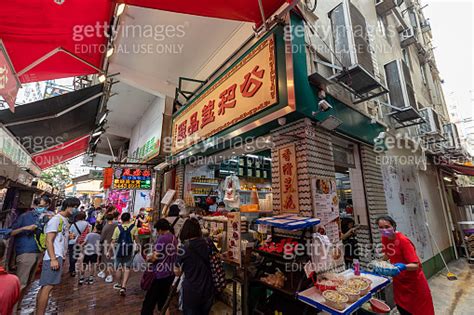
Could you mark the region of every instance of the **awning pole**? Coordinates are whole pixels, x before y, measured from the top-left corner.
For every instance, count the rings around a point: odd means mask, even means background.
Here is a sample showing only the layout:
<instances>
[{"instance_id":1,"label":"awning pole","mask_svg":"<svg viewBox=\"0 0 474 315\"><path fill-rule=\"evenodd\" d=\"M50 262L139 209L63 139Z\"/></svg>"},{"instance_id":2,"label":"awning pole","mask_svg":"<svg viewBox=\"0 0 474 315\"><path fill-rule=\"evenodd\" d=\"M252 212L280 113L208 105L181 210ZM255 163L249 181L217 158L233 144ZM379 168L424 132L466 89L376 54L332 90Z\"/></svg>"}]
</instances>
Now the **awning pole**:
<instances>
[{"instance_id":1,"label":"awning pole","mask_svg":"<svg viewBox=\"0 0 474 315\"><path fill-rule=\"evenodd\" d=\"M101 92L84 100L75 105L68 108L58 113L49 116L36 118L20 121L4 124L5 127L7 127L24 124L28 123L33 122L41 121L59 117L95 99L103 95L103 92Z\"/></svg>"},{"instance_id":2,"label":"awning pole","mask_svg":"<svg viewBox=\"0 0 474 315\"><path fill-rule=\"evenodd\" d=\"M106 136L106 137L108 144L111 154L112 157L115 162L115 158L113 150L108 136Z\"/></svg>"},{"instance_id":3,"label":"awning pole","mask_svg":"<svg viewBox=\"0 0 474 315\"><path fill-rule=\"evenodd\" d=\"M258 0L259 8L261 14L262 22L264 25L265 31L268 31L268 27L265 15L263 6L262 1L263 0Z\"/></svg>"},{"instance_id":4,"label":"awning pole","mask_svg":"<svg viewBox=\"0 0 474 315\"><path fill-rule=\"evenodd\" d=\"M51 51L41 57L17 73L18 77L22 76L23 75L30 70L43 62L53 56L59 52L63 52L77 60L83 63L97 71L101 73L103 72L103 71L87 61L66 50L61 47L57 47Z\"/></svg>"}]
</instances>

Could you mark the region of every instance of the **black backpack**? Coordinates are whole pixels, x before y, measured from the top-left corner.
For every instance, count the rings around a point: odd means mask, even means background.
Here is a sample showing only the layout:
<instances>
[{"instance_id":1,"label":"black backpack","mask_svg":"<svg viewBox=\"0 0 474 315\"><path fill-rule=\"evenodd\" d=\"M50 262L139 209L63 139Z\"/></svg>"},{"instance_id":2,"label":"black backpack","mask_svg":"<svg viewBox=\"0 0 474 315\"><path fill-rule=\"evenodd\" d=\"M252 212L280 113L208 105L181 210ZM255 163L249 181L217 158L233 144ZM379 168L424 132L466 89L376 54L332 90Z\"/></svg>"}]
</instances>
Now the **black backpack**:
<instances>
[{"instance_id":1,"label":"black backpack","mask_svg":"<svg viewBox=\"0 0 474 315\"><path fill-rule=\"evenodd\" d=\"M133 239L131 233L134 227L134 224L131 224L126 230L122 225L118 225L118 226L120 233L117 241L118 245L117 252L117 257L128 257L132 256L133 252Z\"/></svg>"}]
</instances>

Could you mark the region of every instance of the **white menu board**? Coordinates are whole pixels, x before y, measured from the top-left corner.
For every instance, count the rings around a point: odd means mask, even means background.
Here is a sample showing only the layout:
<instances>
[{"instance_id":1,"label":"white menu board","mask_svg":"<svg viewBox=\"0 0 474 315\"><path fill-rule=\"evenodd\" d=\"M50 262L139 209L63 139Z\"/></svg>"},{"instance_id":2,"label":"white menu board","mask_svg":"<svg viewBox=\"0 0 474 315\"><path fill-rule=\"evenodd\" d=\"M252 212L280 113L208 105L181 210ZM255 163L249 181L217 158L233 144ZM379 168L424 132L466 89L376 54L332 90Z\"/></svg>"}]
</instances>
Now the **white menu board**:
<instances>
[{"instance_id":1,"label":"white menu board","mask_svg":"<svg viewBox=\"0 0 474 315\"><path fill-rule=\"evenodd\" d=\"M319 227L324 229L324 234L328 236L332 243L337 243L339 240L339 226L337 220L339 217L339 199L337 195L337 190L335 178L316 177L311 180L312 193L314 213L314 216L321 220Z\"/></svg>"}]
</instances>

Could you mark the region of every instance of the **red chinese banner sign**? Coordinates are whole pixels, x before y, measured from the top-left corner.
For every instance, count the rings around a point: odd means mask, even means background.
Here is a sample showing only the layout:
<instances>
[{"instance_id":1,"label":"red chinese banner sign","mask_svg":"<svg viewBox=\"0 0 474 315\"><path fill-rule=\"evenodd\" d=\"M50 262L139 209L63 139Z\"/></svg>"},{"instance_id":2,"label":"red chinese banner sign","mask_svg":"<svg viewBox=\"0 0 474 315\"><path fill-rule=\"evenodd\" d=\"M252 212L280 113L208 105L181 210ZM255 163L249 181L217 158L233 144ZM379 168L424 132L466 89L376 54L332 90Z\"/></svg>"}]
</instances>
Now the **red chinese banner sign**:
<instances>
[{"instance_id":1,"label":"red chinese banner sign","mask_svg":"<svg viewBox=\"0 0 474 315\"><path fill-rule=\"evenodd\" d=\"M172 151L173 155L232 126L277 103L278 99L274 37L272 34L251 51L239 62L226 72L222 77L179 113L173 120L173 127L172 134L173 140Z\"/></svg>"},{"instance_id":2,"label":"red chinese banner sign","mask_svg":"<svg viewBox=\"0 0 474 315\"><path fill-rule=\"evenodd\" d=\"M297 178L296 149L293 143L278 150L279 160L280 191L281 209L281 213L298 213L299 211L298 183Z\"/></svg>"},{"instance_id":3,"label":"red chinese banner sign","mask_svg":"<svg viewBox=\"0 0 474 315\"><path fill-rule=\"evenodd\" d=\"M0 94L7 103L11 111L14 112L15 108L15 102L19 88L22 86L17 79L14 69L6 51L7 50L0 39Z\"/></svg>"},{"instance_id":4,"label":"red chinese banner sign","mask_svg":"<svg viewBox=\"0 0 474 315\"><path fill-rule=\"evenodd\" d=\"M106 189L110 188L112 186L114 173L114 169L112 168L105 168L103 172L103 188Z\"/></svg>"}]
</instances>

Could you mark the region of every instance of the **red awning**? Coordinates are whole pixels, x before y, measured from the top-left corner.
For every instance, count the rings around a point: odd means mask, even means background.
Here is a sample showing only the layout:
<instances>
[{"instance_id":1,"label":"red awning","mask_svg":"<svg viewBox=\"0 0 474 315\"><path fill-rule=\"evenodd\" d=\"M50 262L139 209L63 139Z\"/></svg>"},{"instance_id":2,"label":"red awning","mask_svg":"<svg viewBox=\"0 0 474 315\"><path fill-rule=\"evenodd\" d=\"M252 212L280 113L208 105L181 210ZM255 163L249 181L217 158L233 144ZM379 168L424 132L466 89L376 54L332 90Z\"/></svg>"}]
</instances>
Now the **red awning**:
<instances>
[{"instance_id":1,"label":"red awning","mask_svg":"<svg viewBox=\"0 0 474 315\"><path fill-rule=\"evenodd\" d=\"M474 166L470 165L464 165L453 163L449 164L443 164L443 166L454 171L455 172L462 175L473 176L474 176Z\"/></svg>"},{"instance_id":2,"label":"red awning","mask_svg":"<svg viewBox=\"0 0 474 315\"><path fill-rule=\"evenodd\" d=\"M0 12L0 38L2 39L16 72L20 72L45 55L60 47L72 53L100 69L106 48L107 39L104 34L104 30L111 20L115 3L111 0L83 0L77 1L65 0L30 0L26 1L16 0L2 1ZM96 70L71 56L63 52L58 52L20 76L20 81L24 83L96 73Z\"/></svg>"},{"instance_id":3,"label":"red awning","mask_svg":"<svg viewBox=\"0 0 474 315\"><path fill-rule=\"evenodd\" d=\"M233 20L248 22L255 22L259 27L262 23L262 16L259 7L259 0L238 0L234 1L224 0L164 0L160 1L154 0L118 0L118 2L126 3L131 5L155 9L193 15ZM262 0L263 10L265 14L265 18L269 17L277 11L288 0Z\"/></svg>"},{"instance_id":4,"label":"red awning","mask_svg":"<svg viewBox=\"0 0 474 315\"><path fill-rule=\"evenodd\" d=\"M71 140L57 146L48 149L32 156L34 162L43 170L52 166L63 163L85 153L87 151L89 143L90 135L86 135L75 139Z\"/></svg>"}]
</instances>

